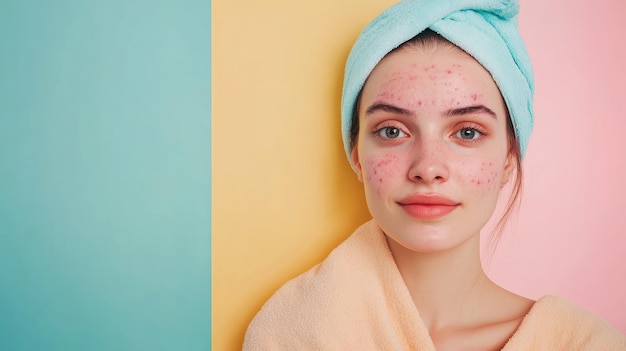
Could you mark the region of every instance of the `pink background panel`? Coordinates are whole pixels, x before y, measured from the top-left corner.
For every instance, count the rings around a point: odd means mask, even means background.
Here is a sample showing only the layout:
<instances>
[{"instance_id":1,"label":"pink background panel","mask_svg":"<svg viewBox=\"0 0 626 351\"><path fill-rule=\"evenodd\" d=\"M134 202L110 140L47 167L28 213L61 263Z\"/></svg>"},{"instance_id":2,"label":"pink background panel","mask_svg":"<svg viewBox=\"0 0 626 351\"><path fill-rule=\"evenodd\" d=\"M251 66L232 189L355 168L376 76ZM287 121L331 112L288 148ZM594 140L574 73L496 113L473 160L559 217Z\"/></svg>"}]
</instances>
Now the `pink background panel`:
<instances>
[{"instance_id":1,"label":"pink background panel","mask_svg":"<svg viewBox=\"0 0 626 351\"><path fill-rule=\"evenodd\" d=\"M525 184L522 208L512 222L491 260L486 263L487 269L494 279L512 290L534 298L547 294L558 294L605 319L622 333L626 333L626 42L625 3L618 1L557 1L521 0L520 29L529 49L536 77L535 128L524 164Z\"/></svg>"}]
</instances>

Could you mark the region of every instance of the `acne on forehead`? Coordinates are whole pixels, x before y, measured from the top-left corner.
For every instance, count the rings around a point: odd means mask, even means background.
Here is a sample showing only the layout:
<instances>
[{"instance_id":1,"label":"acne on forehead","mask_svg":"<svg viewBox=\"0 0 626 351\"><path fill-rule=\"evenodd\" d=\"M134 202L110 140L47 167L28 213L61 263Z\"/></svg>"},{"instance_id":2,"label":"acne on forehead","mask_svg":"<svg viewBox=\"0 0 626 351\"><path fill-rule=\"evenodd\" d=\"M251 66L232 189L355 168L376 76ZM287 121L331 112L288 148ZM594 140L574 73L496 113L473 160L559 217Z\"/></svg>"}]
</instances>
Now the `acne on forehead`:
<instances>
[{"instance_id":1,"label":"acne on forehead","mask_svg":"<svg viewBox=\"0 0 626 351\"><path fill-rule=\"evenodd\" d=\"M425 80L436 81L442 78L451 78L450 75L456 75L460 79L464 80L463 75L462 65L457 63L447 64L440 64L425 62L427 63L411 63L409 66L402 69L396 69L392 66L386 67L382 70L390 71L391 78L387 80L383 87L395 83L402 82L406 83L413 82L420 80ZM390 75L383 72L383 76ZM377 68L373 71L376 72Z\"/></svg>"},{"instance_id":2,"label":"acne on forehead","mask_svg":"<svg viewBox=\"0 0 626 351\"><path fill-rule=\"evenodd\" d=\"M399 50L384 58L374 69L366 81L359 102L359 118L363 117L368 107L375 103L388 103L406 109L415 111L428 108L437 109L447 109L467 105L484 104L501 116L506 114L506 106L498 88L489 72L472 57L463 52L453 52L446 50L425 51L420 49L414 50Z\"/></svg>"},{"instance_id":3,"label":"acne on forehead","mask_svg":"<svg viewBox=\"0 0 626 351\"><path fill-rule=\"evenodd\" d=\"M434 106L440 103L453 106L460 106L462 101L466 103L479 101L484 97L484 93L476 92L467 93L459 96L459 92L465 81L466 81L461 70L462 64L442 65L433 64L421 65L413 63L408 70L392 72L391 77L382 84L378 90L374 100L396 103L412 108L430 105ZM420 91L415 88L415 84L421 81L429 81L435 87L441 86L448 90L450 98L448 101L440 101L433 99L427 99L426 96L421 96ZM407 95L411 90L415 90L415 94Z\"/></svg>"}]
</instances>

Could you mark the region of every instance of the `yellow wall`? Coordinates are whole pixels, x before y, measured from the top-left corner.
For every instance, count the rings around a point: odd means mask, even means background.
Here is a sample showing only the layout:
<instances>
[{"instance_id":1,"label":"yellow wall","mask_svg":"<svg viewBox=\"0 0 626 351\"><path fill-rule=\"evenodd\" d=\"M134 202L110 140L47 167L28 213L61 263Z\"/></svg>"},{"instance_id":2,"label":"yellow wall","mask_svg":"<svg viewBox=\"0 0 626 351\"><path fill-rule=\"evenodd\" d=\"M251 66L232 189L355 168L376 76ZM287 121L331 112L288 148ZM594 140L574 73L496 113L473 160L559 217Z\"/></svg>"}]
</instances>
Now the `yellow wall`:
<instances>
[{"instance_id":1,"label":"yellow wall","mask_svg":"<svg viewBox=\"0 0 626 351\"><path fill-rule=\"evenodd\" d=\"M393 0L241 1L215 0L213 4L213 232L213 350L239 350L247 324L275 290L288 280L319 262L369 216L364 203L361 186L348 164L343 152L340 133L340 99L344 64L350 48L362 28Z\"/></svg>"}]
</instances>

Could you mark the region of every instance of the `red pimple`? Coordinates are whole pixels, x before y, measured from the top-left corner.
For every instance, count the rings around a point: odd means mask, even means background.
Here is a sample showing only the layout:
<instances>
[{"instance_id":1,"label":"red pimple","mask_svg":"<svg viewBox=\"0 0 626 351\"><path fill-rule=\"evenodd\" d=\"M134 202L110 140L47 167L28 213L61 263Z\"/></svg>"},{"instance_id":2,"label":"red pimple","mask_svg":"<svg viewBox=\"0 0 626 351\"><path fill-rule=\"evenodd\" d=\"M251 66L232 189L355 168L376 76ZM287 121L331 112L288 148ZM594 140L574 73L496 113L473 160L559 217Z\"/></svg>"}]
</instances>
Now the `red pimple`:
<instances>
[{"instance_id":1,"label":"red pimple","mask_svg":"<svg viewBox=\"0 0 626 351\"><path fill-rule=\"evenodd\" d=\"M418 106L422 106L422 102L420 99L418 102Z\"/></svg>"},{"instance_id":2,"label":"red pimple","mask_svg":"<svg viewBox=\"0 0 626 351\"><path fill-rule=\"evenodd\" d=\"M450 70L445 71L449 74L450 74L453 72Z\"/></svg>"},{"instance_id":3,"label":"red pimple","mask_svg":"<svg viewBox=\"0 0 626 351\"><path fill-rule=\"evenodd\" d=\"M386 165L390 163L392 161L389 159L385 159L380 161L379 161L377 165L377 167L381 167Z\"/></svg>"}]
</instances>

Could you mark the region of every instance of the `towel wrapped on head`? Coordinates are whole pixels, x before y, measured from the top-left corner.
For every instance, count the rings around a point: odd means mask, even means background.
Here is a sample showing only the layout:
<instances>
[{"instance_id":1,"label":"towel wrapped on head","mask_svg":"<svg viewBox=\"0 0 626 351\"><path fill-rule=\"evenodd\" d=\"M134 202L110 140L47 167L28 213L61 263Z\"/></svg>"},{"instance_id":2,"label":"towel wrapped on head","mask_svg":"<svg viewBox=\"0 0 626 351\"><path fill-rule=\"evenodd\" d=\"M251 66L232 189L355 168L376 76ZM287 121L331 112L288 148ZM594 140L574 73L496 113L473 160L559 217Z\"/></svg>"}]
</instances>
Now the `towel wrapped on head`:
<instances>
[{"instance_id":1,"label":"towel wrapped on head","mask_svg":"<svg viewBox=\"0 0 626 351\"><path fill-rule=\"evenodd\" d=\"M404 0L392 6L371 22L362 32L354 45L346 63L341 110L344 147L349 160L352 147L350 137L351 124L358 97L369 75L384 56L428 28L437 33L472 56L491 74L501 93L507 106L516 133L522 157L525 153L533 126L533 104L534 82L531 64L526 48L518 31L516 17L519 11L517 0Z\"/></svg>"}]
</instances>

